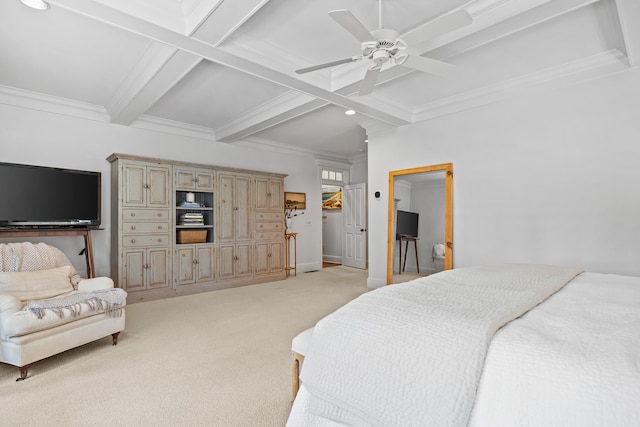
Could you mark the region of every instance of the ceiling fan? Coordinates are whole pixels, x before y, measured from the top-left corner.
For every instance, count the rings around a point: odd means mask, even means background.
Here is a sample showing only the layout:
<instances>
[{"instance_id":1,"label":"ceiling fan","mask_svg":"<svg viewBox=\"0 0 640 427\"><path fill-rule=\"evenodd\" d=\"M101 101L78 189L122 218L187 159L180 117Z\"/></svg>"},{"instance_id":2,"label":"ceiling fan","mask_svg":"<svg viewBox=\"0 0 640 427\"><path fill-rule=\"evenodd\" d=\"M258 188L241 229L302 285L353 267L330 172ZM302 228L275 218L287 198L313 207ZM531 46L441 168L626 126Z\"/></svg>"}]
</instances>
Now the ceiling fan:
<instances>
[{"instance_id":1,"label":"ceiling fan","mask_svg":"<svg viewBox=\"0 0 640 427\"><path fill-rule=\"evenodd\" d=\"M436 75L443 75L454 66L450 64L416 55L412 55L404 52L409 45L422 42L450 31L469 25L472 21L472 17L466 10L460 9L454 12L446 14L427 22L402 35L395 30L382 27L382 0L379 0L379 28L370 32L349 10L338 10L330 11L329 15L340 25L361 42L362 52L360 56L355 56L296 70L297 74L302 74L347 63L368 59L373 61L372 65L368 67L358 95L365 95L372 92L383 64L389 62L416 70Z\"/></svg>"}]
</instances>

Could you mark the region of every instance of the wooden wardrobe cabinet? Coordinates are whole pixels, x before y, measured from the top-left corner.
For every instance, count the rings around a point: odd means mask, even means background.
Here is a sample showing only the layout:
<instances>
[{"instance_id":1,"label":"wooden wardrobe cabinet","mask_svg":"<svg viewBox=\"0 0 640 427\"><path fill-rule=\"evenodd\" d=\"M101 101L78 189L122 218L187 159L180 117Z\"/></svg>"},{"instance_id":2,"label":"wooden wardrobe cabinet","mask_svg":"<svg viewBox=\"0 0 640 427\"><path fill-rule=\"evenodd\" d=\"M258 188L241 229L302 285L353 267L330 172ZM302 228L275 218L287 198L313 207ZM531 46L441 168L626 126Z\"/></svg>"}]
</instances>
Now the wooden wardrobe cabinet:
<instances>
[{"instance_id":1,"label":"wooden wardrobe cabinet","mask_svg":"<svg viewBox=\"0 0 640 427\"><path fill-rule=\"evenodd\" d=\"M111 209L112 277L118 286L129 292L128 303L277 280L286 279L284 261L284 174L277 174L127 155L115 153L107 159L111 164ZM198 231L199 237L191 241L186 235L193 236L192 231ZM184 203L190 197L195 197L195 204Z\"/></svg>"}]
</instances>

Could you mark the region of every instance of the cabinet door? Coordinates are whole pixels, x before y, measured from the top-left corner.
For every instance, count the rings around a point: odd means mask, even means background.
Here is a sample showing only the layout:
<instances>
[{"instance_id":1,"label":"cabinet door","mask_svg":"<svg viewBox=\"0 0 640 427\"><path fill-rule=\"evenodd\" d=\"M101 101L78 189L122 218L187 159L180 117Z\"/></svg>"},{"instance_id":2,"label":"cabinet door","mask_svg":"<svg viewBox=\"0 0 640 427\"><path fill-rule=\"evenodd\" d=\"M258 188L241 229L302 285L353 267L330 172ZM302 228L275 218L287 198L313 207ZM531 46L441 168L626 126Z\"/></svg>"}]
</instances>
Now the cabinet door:
<instances>
[{"instance_id":1,"label":"cabinet door","mask_svg":"<svg viewBox=\"0 0 640 427\"><path fill-rule=\"evenodd\" d=\"M170 207L170 167L154 166L149 166L147 169L147 188L148 192L147 199L147 207Z\"/></svg>"},{"instance_id":2,"label":"cabinet door","mask_svg":"<svg viewBox=\"0 0 640 427\"><path fill-rule=\"evenodd\" d=\"M256 211L265 211L270 210L271 205L270 198L270 182L268 178L262 177L256 177L255 183L256 197Z\"/></svg>"},{"instance_id":3,"label":"cabinet door","mask_svg":"<svg viewBox=\"0 0 640 427\"><path fill-rule=\"evenodd\" d=\"M275 178L257 176L255 180L256 211L284 211L284 203L283 180Z\"/></svg>"},{"instance_id":4,"label":"cabinet door","mask_svg":"<svg viewBox=\"0 0 640 427\"><path fill-rule=\"evenodd\" d=\"M176 189L181 190L214 191L214 181L215 175L213 171L188 168L175 168L175 181Z\"/></svg>"},{"instance_id":5,"label":"cabinet door","mask_svg":"<svg viewBox=\"0 0 640 427\"><path fill-rule=\"evenodd\" d=\"M211 281L215 280L215 271L214 250L213 246L197 246L197 262L195 266L195 273L196 275L195 280L198 282Z\"/></svg>"},{"instance_id":6,"label":"cabinet door","mask_svg":"<svg viewBox=\"0 0 640 427\"><path fill-rule=\"evenodd\" d=\"M219 216L217 222L218 232L220 242L227 242L235 240L234 223L234 205L235 177L232 175L226 175L220 174L219 177L218 196Z\"/></svg>"},{"instance_id":7,"label":"cabinet door","mask_svg":"<svg viewBox=\"0 0 640 427\"><path fill-rule=\"evenodd\" d=\"M199 191L214 191L214 187L215 177L214 173L211 171L195 171L195 182L196 186L195 189Z\"/></svg>"},{"instance_id":8,"label":"cabinet door","mask_svg":"<svg viewBox=\"0 0 640 427\"><path fill-rule=\"evenodd\" d=\"M150 289L164 288L169 287L170 281L170 268L169 257L170 253L168 248L155 248L153 249L147 249L147 261L146 276L147 288Z\"/></svg>"},{"instance_id":9,"label":"cabinet door","mask_svg":"<svg viewBox=\"0 0 640 427\"><path fill-rule=\"evenodd\" d=\"M145 249L138 249L134 250L128 250L123 252L122 257L123 264L122 279L120 285L123 289L129 292L143 290L145 289L144 279L145 265Z\"/></svg>"},{"instance_id":10,"label":"cabinet door","mask_svg":"<svg viewBox=\"0 0 640 427\"><path fill-rule=\"evenodd\" d=\"M189 190L194 189L195 175L193 171L188 169L179 169L175 168L175 181L176 189Z\"/></svg>"},{"instance_id":11,"label":"cabinet door","mask_svg":"<svg viewBox=\"0 0 640 427\"><path fill-rule=\"evenodd\" d=\"M219 277L221 280L228 279L235 277L235 245L232 244L228 245L221 245L219 248Z\"/></svg>"},{"instance_id":12,"label":"cabinet door","mask_svg":"<svg viewBox=\"0 0 640 427\"><path fill-rule=\"evenodd\" d=\"M256 243L255 248L255 274L262 274L269 273L270 269L270 245L267 241L262 243Z\"/></svg>"},{"instance_id":13,"label":"cabinet door","mask_svg":"<svg viewBox=\"0 0 640 427\"><path fill-rule=\"evenodd\" d=\"M281 240L277 242L272 242L270 245L270 272L275 273L284 271L284 267L285 249L284 244Z\"/></svg>"},{"instance_id":14,"label":"cabinet door","mask_svg":"<svg viewBox=\"0 0 640 427\"><path fill-rule=\"evenodd\" d=\"M177 269L176 274L176 284L179 286L194 283L195 279L194 275L195 253L195 246L183 246L176 250L177 257L175 267Z\"/></svg>"},{"instance_id":15,"label":"cabinet door","mask_svg":"<svg viewBox=\"0 0 640 427\"><path fill-rule=\"evenodd\" d=\"M131 206L142 207L146 206L146 190L145 186L146 176L146 169L143 165L123 163L122 166L122 185L121 189L122 195L122 206Z\"/></svg>"},{"instance_id":16,"label":"cabinet door","mask_svg":"<svg viewBox=\"0 0 640 427\"><path fill-rule=\"evenodd\" d=\"M283 179L271 179L269 183L270 190L269 191L270 196L269 197L270 205L269 207L271 211L275 211L284 212L284 198Z\"/></svg>"},{"instance_id":17,"label":"cabinet door","mask_svg":"<svg viewBox=\"0 0 640 427\"><path fill-rule=\"evenodd\" d=\"M250 240L252 239L252 211L251 207L252 203L252 177L247 175L237 175L235 183L235 198L234 202L236 218L235 236L237 241Z\"/></svg>"},{"instance_id":18,"label":"cabinet door","mask_svg":"<svg viewBox=\"0 0 640 427\"><path fill-rule=\"evenodd\" d=\"M246 243L248 244L236 244L236 272L235 277L243 277L252 275L253 271L252 248L253 245Z\"/></svg>"}]
</instances>

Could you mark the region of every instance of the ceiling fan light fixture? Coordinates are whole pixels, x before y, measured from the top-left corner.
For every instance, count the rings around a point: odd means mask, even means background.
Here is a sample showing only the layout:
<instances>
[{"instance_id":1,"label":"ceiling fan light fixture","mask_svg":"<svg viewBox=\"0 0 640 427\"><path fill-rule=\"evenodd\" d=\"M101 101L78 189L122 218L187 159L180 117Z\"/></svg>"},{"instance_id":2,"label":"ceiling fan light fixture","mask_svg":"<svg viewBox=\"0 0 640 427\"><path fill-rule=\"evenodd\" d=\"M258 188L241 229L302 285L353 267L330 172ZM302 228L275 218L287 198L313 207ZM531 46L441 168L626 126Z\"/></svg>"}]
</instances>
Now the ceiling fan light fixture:
<instances>
[{"instance_id":1,"label":"ceiling fan light fixture","mask_svg":"<svg viewBox=\"0 0 640 427\"><path fill-rule=\"evenodd\" d=\"M23 4L34 9L39 10L46 10L49 8L49 4L42 0L20 0Z\"/></svg>"},{"instance_id":2,"label":"ceiling fan light fixture","mask_svg":"<svg viewBox=\"0 0 640 427\"><path fill-rule=\"evenodd\" d=\"M356 111L351 109L345 111L345 115L352 116L350 115L355 115L356 113Z\"/></svg>"}]
</instances>

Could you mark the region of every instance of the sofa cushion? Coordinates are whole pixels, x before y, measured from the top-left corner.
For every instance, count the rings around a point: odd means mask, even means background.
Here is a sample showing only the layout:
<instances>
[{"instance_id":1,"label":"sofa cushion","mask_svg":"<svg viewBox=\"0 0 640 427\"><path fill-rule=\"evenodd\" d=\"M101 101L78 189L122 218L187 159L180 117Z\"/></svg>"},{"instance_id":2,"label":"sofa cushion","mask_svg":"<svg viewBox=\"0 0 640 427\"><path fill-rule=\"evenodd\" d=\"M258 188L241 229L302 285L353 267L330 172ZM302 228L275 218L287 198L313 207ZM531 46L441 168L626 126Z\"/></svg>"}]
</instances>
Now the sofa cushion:
<instances>
[{"instance_id":1,"label":"sofa cushion","mask_svg":"<svg viewBox=\"0 0 640 427\"><path fill-rule=\"evenodd\" d=\"M85 318L103 314L106 310L94 310L89 304L81 303L76 309L76 314L72 315L70 311L65 309L62 317L50 310L45 310L42 318L38 318L38 316L29 310L21 310L7 316L2 321L0 335L5 339L14 337L27 335L36 332L49 329L79 320ZM78 293L78 291L73 291L62 296L74 295Z\"/></svg>"},{"instance_id":2,"label":"sofa cushion","mask_svg":"<svg viewBox=\"0 0 640 427\"><path fill-rule=\"evenodd\" d=\"M74 290L70 280L71 272L71 266L65 266L56 268L44 270L12 272L0 272L0 293L5 293L10 294L18 298L23 302L41 299L51 298L68 293Z\"/></svg>"}]
</instances>

